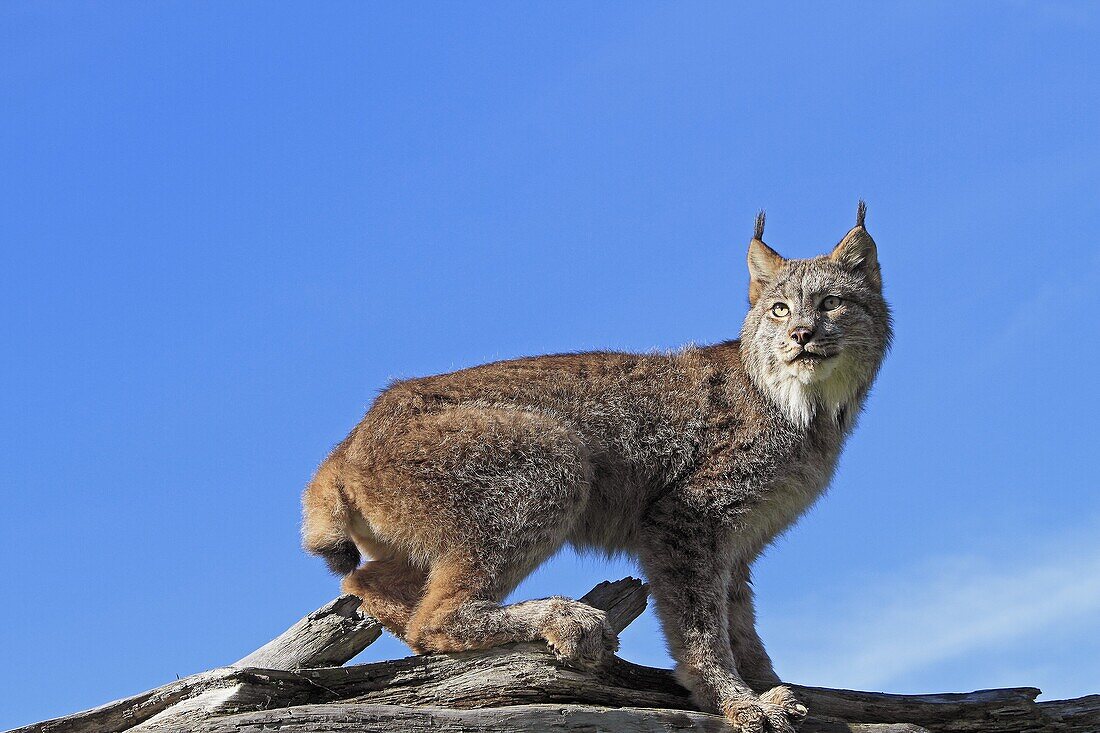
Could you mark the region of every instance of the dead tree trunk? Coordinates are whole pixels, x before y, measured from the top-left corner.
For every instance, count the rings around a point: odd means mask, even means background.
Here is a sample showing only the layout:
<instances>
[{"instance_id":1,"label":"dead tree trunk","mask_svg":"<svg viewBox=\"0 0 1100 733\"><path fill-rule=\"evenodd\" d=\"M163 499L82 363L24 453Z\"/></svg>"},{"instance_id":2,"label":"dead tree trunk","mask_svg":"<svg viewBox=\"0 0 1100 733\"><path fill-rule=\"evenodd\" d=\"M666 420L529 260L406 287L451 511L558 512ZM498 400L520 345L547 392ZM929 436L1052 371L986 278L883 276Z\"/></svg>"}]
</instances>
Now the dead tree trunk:
<instances>
[{"instance_id":1,"label":"dead tree trunk","mask_svg":"<svg viewBox=\"0 0 1100 733\"><path fill-rule=\"evenodd\" d=\"M641 666L616 658L597 672L584 672L561 665L542 645L523 644L477 652L421 656L349 667L340 666L379 637L378 623L357 613L355 597L344 596L313 612L271 642L230 666L197 674L144 693L77 714L20 728L10 733L114 733L294 731L317 733L392 731L610 731L729 730L720 717L697 710L669 671ZM901 695L793 686L812 711L802 730L806 733L917 733L925 731L1001 733L1045 731L1100 732L1100 694L1067 701L1036 703L1037 688L1021 688L938 695ZM629 578L597 586L581 600L606 611L612 626L620 632L646 607L646 586Z\"/></svg>"}]
</instances>

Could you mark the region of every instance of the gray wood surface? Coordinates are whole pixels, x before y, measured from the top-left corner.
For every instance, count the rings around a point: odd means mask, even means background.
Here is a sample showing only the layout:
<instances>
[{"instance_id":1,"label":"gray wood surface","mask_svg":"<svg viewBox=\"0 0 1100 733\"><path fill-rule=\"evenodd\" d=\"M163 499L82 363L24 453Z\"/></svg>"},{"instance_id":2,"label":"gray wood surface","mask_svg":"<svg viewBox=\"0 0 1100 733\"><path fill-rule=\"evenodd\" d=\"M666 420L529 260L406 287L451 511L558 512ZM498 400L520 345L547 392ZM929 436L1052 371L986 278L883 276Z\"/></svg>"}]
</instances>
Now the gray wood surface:
<instances>
[{"instance_id":1,"label":"gray wood surface","mask_svg":"<svg viewBox=\"0 0 1100 733\"><path fill-rule=\"evenodd\" d=\"M383 628L377 621L360 613L358 609L360 601L356 596L343 595L303 618L278 637L231 665L235 667L254 667L281 670L342 665L380 637Z\"/></svg>"},{"instance_id":2,"label":"gray wood surface","mask_svg":"<svg viewBox=\"0 0 1100 733\"><path fill-rule=\"evenodd\" d=\"M444 708L410 708L398 706L365 704L328 704L303 706L292 711L266 711L224 717L201 724L192 729L198 733L249 733L274 730L319 733L382 733L401 732L416 733L434 731L510 733L517 731L612 731L626 733L667 733L671 731L695 731L716 733L729 731L721 717L700 712L634 708L606 708L587 706L537 704L469 710L456 710ZM908 724L845 724L811 719L802 726L803 733L925 733L925 729Z\"/></svg>"},{"instance_id":3,"label":"gray wood surface","mask_svg":"<svg viewBox=\"0 0 1100 733\"><path fill-rule=\"evenodd\" d=\"M1038 703L1039 707L1048 717L1065 726L1065 730L1078 731L1087 731L1091 733L1100 733L1100 694L1094 694L1075 699L1065 700L1047 701Z\"/></svg>"},{"instance_id":4,"label":"gray wood surface","mask_svg":"<svg viewBox=\"0 0 1100 733\"><path fill-rule=\"evenodd\" d=\"M265 731L521 731L728 731L720 717L696 711L688 695L668 670L645 667L615 657L598 670L586 671L563 665L541 644L521 644L477 652L417 656L349 667L338 666L378 638L378 624L357 614L355 597L344 596L311 613L271 642L232 665L191 676L156 689L77 714L16 729L20 733L133 733ZM1019 688L933 695L902 695L792 686L812 711L802 733L949 733L1100 732L1100 694L1072 700L1035 703L1037 688ZM645 610L647 589L639 580L631 578L598 585L581 600L606 611L611 625L619 632Z\"/></svg>"}]
</instances>

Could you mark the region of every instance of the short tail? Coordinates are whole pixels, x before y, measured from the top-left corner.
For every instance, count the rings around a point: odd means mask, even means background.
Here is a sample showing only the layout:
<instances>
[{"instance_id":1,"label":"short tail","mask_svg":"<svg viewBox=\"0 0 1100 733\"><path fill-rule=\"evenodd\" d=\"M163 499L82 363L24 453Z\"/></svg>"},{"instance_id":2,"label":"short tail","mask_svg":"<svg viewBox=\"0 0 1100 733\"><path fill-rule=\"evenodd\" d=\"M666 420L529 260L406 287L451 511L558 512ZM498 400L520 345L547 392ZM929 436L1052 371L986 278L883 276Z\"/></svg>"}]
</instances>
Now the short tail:
<instances>
[{"instance_id":1,"label":"short tail","mask_svg":"<svg viewBox=\"0 0 1100 733\"><path fill-rule=\"evenodd\" d=\"M361 558L358 548L351 539L344 539L333 545L326 545L309 551L322 557L333 574L340 576L346 576L358 568Z\"/></svg>"},{"instance_id":2,"label":"short tail","mask_svg":"<svg viewBox=\"0 0 1100 733\"><path fill-rule=\"evenodd\" d=\"M307 552L322 557L333 574L343 576L348 575L358 567L361 559L360 551L348 533L348 512L341 479L331 461L326 461L319 469L303 495L303 516L302 535L303 547Z\"/></svg>"}]
</instances>

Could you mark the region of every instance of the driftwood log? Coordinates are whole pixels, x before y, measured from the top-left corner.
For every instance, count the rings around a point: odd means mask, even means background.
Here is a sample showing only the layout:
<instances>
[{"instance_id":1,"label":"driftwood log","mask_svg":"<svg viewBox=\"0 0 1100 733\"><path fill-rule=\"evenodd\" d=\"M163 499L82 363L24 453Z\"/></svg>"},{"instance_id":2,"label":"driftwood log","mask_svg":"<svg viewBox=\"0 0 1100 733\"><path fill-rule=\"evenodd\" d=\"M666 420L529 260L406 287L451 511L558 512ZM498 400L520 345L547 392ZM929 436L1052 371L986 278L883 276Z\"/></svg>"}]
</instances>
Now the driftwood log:
<instances>
[{"instance_id":1,"label":"driftwood log","mask_svg":"<svg viewBox=\"0 0 1100 733\"><path fill-rule=\"evenodd\" d=\"M153 733L166 732L241 733L247 731L357 732L422 731L730 731L720 717L696 710L689 697L668 670L640 666L615 657L600 671L585 672L562 665L541 645L523 644L477 652L420 656L348 667L341 666L378 638L381 626L357 612L358 599L346 595L311 613L274 640L230 666L193 675L165 686L84 712L23 727L11 733ZM1039 690L1032 688L998 689L959 694L901 695L793 686L812 711L801 730L807 733L1031 732L1100 733L1100 694L1072 700L1035 703ZM600 583L581 600L607 612L612 626L619 632L646 609L646 587L636 579Z\"/></svg>"}]
</instances>

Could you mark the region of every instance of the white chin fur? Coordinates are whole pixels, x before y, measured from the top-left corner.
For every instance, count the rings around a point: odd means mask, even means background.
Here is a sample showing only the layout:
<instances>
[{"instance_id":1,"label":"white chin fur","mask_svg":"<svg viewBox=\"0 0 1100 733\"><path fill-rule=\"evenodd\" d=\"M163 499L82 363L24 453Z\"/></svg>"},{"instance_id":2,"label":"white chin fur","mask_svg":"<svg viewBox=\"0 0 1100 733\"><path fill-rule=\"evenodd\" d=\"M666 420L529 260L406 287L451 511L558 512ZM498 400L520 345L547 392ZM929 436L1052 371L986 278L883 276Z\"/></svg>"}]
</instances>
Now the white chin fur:
<instances>
[{"instance_id":1,"label":"white chin fur","mask_svg":"<svg viewBox=\"0 0 1100 733\"><path fill-rule=\"evenodd\" d=\"M819 412L824 412L834 419L838 419L842 409L854 401L858 392L858 377L851 371L844 354L816 364L800 362L784 365L777 374L767 375L764 380L766 390L774 401L786 414L793 424L806 429Z\"/></svg>"},{"instance_id":2,"label":"white chin fur","mask_svg":"<svg viewBox=\"0 0 1100 733\"><path fill-rule=\"evenodd\" d=\"M804 385L808 385L821 382L829 378L839 362L839 358L834 357L815 364L807 361L799 361L788 363L784 367L790 377Z\"/></svg>"}]
</instances>

